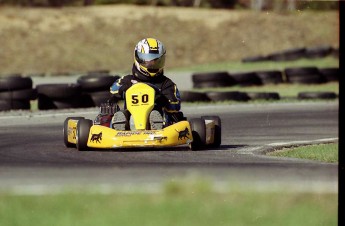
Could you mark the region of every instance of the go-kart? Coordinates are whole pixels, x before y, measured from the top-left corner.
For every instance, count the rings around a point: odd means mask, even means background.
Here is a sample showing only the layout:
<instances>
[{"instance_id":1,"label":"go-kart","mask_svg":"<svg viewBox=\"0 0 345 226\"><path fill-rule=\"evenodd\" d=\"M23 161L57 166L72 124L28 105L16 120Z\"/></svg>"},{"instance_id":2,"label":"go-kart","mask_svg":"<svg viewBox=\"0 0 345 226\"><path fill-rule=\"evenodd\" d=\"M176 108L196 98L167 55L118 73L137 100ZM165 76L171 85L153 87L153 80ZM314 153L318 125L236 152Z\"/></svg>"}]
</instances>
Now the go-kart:
<instances>
[{"instance_id":1,"label":"go-kart","mask_svg":"<svg viewBox=\"0 0 345 226\"><path fill-rule=\"evenodd\" d=\"M181 121L177 121L158 130L149 129L149 113L153 110L155 103L156 95L159 91L152 85L145 83L135 83L125 92L125 105L131 116L133 124L130 130L116 130L112 128L109 123L97 124L92 120L81 117L69 117L65 119L63 132L65 147L75 147L80 151L84 151L90 149L111 149L134 148L158 148L171 147L181 145L189 145L190 150L197 150L209 148L218 148L221 143L221 119L217 116L204 116L187 120L184 116ZM118 110L115 106L107 106L109 118ZM104 113L104 104L100 111Z\"/></svg>"}]
</instances>

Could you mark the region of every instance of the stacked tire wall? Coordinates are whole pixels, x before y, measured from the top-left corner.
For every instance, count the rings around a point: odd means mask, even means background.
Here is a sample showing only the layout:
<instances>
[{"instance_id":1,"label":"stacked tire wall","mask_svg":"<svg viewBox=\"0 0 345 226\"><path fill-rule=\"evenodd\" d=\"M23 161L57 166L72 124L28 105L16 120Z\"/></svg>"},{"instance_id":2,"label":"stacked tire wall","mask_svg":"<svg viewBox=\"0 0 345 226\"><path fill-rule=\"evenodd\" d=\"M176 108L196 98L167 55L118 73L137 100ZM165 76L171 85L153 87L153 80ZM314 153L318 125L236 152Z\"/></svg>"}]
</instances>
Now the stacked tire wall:
<instances>
[{"instance_id":1,"label":"stacked tire wall","mask_svg":"<svg viewBox=\"0 0 345 226\"><path fill-rule=\"evenodd\" d=\"M83 108L99 106L110 98L110 87L120 76L113 76L107 73L103 72L92 72L85 75L81 76L77 79L77 83L67 84L43 84L37 86L38 100L38 109L42 110L53 109L80 108Z\"/></svg>"},{"instance_id":2,"label":"stacked tire wall","mask_svg":"<svg viewBox=\"0 0 345 226\"><path fill-rule=\"evenodd\" d=\"M110 98L110 94L109 90L111 85L120 77L118 76L113 76L105 72L90 72L87 74L79 77L76 83L43 84L40 84L33 88L33 80L29 77L24 77L19 74L12 74L0 77L0 111L19 110L31 110L31 100L37 100L38 109L41 110L57 109L82 108L100 106L100 104L105 102Z\"/></svg>"},{"instance_id":3,"label":"stacked tire wall","mask_svg":"<svg viewBox=\"0 0 345 226\"><path fill-rule=\"evenodd\" d=\"M5 111L15 109L13 110L22 109L30 109L30 101L37 99L37 94L36 89L33 88L33 83L31 77L23 77L19 74L15 74L13 75L9 75L4 77L0 77L0 111Z\"/></svg>"},{"instance_id":4,"label":"stacked tire wall","mask_svg":"<svg viewBox=\"0 0 345 226\"><path fill-rule=\"evenodd\" d=\"M286 68L282 71L276 70L254 71L246 72L238 72L234 73L221 71L222 72L198 73L192 74L193 88L200 90L196 91L181 91L181 97L183 101L192 102L196 101L200 102L215 101L224 101L228 100L237 101L260 100L279 100L281 98L278 92L250 92L226 91L209 91L209 89L214 90L214 88L239 86L238 87L260 86L272 84L320 84L330 82L338 82L340 74L339 68L328 67L330 68L304 67L293 67L289 68ZM297 99L333 99L337 97L336 93L314 92L304 92L298 95ZM207 90L207 92L202 90Z\"/></svg>"}]
</instances>

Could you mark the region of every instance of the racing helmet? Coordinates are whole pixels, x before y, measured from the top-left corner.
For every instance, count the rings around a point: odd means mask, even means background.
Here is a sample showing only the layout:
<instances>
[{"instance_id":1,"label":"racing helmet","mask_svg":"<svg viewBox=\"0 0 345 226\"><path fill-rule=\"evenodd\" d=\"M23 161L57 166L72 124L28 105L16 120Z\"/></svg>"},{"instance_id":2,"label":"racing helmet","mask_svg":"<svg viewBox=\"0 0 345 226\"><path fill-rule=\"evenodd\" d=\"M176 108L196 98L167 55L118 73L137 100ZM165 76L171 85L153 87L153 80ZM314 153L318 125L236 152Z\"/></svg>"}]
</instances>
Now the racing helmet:
<instances>
[{"instance_id":1,"label":"racing helmet","mask_svg":"<svg viewBox=\"0 0 345 226\"><path fill-rule=\"evenodd\" d=\"M156 39L152 38L146 38L140 41L139 41L134 50L134 63L136 68L145 76L149 78L153 78L161 74L163 70L165 63L165 55L166 51L163 43Z\"/></svg>"}]
</instances>

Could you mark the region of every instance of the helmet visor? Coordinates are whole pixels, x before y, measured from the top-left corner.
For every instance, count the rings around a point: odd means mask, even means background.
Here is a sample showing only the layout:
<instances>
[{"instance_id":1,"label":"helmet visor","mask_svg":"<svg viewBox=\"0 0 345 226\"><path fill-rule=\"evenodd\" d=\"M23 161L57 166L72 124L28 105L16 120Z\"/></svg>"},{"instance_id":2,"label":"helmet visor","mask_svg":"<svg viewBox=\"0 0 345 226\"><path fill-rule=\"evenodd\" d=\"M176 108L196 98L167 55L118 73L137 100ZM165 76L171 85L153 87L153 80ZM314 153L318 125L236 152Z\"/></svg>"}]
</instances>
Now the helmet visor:
<instances>
[{"instance_id":1,"label":"helmet visor","mask_svg":"<svg viewBox=\"0 0 345 226\"><path fill-rule=\"evenodd\" d=\"M138 63L142 66L150 70L157 70L163 68L165 63L165 53L161 54L155 54L149 53L151 54L141 53L136 51L135 53L135 57Z\"/></svg>"}]
</instances>

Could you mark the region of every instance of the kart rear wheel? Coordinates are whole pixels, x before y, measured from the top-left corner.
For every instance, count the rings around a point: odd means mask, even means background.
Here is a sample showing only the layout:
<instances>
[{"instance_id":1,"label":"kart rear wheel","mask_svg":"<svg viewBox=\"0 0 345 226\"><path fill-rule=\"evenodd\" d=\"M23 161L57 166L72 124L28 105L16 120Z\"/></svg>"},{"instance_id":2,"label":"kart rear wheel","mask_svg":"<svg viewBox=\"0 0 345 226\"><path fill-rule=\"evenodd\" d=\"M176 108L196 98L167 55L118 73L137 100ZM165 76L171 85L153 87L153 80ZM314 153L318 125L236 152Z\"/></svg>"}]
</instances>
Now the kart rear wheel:
<instances>
[{"instance_id":1,"label":"kart rear wheel","mask_svg":"<svg viewBox=\"0 0 345 226\"><path fill-rule=\"evenodd\" d=\"M221 144L221 120L219 116L202 116L201 118L205 120L213 120L215 123L214 138L214 142L208 146L211 146L209 147L219 148Z\"/></svg>"},{"instance_id":2,"label":"kart rear wheel","mask_svg":"<svg viewBox=\"0 0 345 226\"><path fill-rule=\"evenodd\" d=\"M82 119L78 121L77 127L76 146L79 151L85 151L89 148L87 146L90 129L93 124L92 120L86 119Z\"/></svg>"},{"instance_id":3,"label":"kart rear wheel","mask_svg":"<svg viewBox=\"0 0 345 226\"><path fill-rule=\"evenodd\" d=\"M74 147L75 147L75 144L68 142L68 122L70 119L75 120L80 120L85 118L83 117L67 117L64 122L63 132L64 142L64 143L67 148Z\"/></svg>"},{"instance_id":4,"label":"kart rear wheel","mask_svg":"<svg viewBox=\"0 0 345 226\"><path fill-rule=\"evenodd\" d=\"M199 150L205 147L206 139L206 128L204 119L198 118L194 118L190 120L189 121L191 128L193 138L193 142L190 145L190 149L194 151L195 150Z\"/></svg>"}]
</instances>

